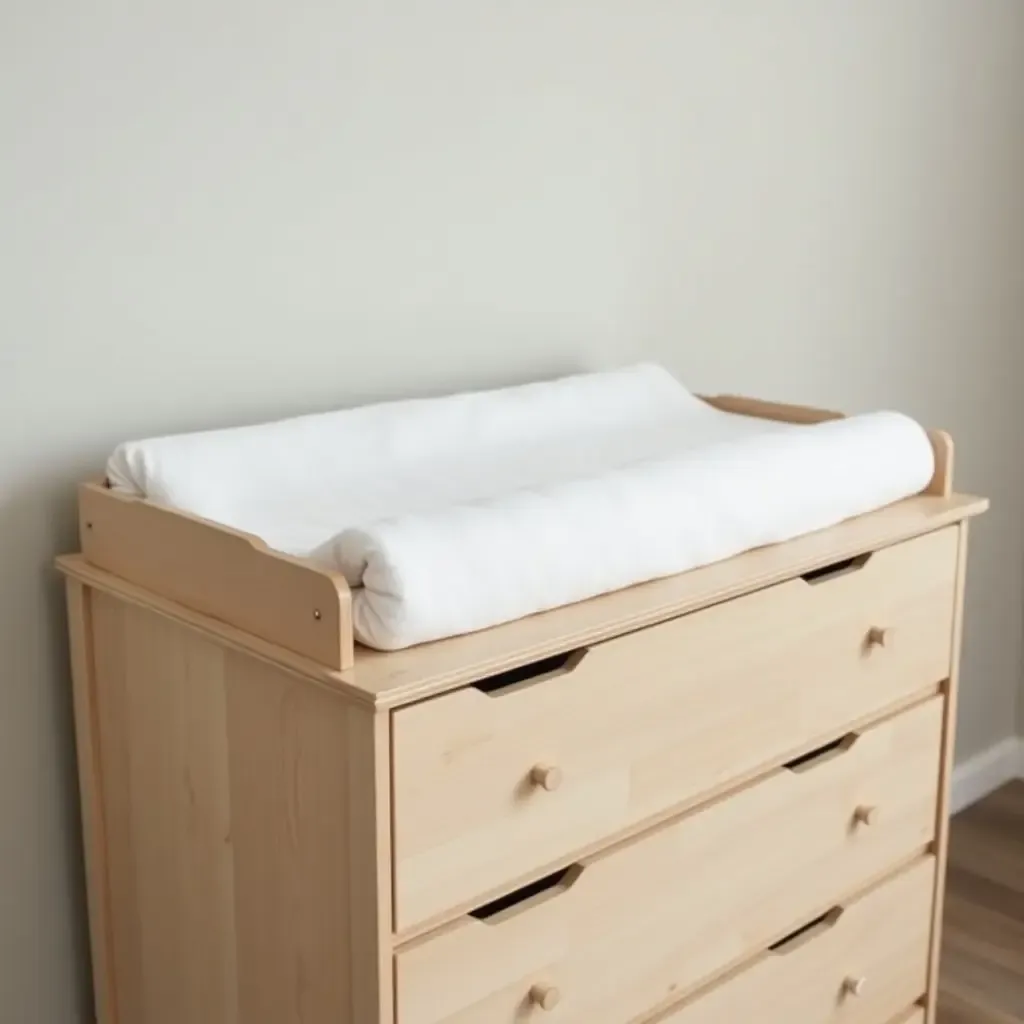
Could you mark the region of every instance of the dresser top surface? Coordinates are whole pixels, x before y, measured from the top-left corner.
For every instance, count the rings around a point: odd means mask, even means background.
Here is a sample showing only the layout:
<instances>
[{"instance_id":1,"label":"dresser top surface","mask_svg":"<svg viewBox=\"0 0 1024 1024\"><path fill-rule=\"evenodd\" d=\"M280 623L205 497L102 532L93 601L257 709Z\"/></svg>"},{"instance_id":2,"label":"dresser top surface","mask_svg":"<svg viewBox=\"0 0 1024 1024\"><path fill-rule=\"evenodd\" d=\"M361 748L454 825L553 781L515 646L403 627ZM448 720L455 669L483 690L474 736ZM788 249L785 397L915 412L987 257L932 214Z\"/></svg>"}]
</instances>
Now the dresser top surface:
<instances>
[{"instance_id":1,"label":"dresser top surface","mask_svg":"<svg viewBox=\"0 0 1024 1024\"><path fill-rule=\"evenodd\" d=\"M985 512L989 501L975 496L956 494L949 496L917 496L824 530L758 549L704 567L514 621L488 630L393 652L383 652L357 647L354 668L338 672L178 605L93 566L78 554L58 559L63 572L79 581L187 622L223 641L310 677L376 708L394 707L429 697L554 655L602 641L728 600L862 553L920 535Z\"/></svg>"},{"instance_id":2,"label":"dresser top surface","mask_svg":"<svg viewBox=\"0 0 1024 1024\"><path fill-rule=\"evenodd\" d=\"M646 583L471 634L395 652L380 652L358 647L355 668L342 674L382 704L400 704L432 695L569 650L595 643L739 596L870 550L925 533L986 511L988 500L966 495L945 497L919 496L795 540L758 549L675 576Z\"/></svg>"}]
</instances>

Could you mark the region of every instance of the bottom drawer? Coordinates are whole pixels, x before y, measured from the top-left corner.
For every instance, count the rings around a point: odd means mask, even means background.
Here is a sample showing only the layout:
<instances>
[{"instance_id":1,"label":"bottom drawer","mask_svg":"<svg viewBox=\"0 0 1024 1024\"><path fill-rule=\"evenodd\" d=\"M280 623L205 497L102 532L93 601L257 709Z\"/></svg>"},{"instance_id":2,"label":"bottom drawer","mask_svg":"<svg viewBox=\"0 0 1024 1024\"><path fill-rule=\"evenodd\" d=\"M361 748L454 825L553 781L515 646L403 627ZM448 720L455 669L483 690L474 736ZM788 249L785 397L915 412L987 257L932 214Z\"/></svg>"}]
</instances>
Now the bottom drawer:
<instances>
[{"instance_id":1,"label":"bottom drawer","mask_svg":"<svg viewBox=\"0 0 1024 1024\"><path fill-rule=\"evenodd\" d=\"M794 934L727 978L662 1018L659 1024L720 1024L727 1021L756 1021L760 1024L874 1024L917 1019L908 1008L926 992L928 953L936 867L934 857L927 857L853 902Z\"/></svg>"}]
</instances>

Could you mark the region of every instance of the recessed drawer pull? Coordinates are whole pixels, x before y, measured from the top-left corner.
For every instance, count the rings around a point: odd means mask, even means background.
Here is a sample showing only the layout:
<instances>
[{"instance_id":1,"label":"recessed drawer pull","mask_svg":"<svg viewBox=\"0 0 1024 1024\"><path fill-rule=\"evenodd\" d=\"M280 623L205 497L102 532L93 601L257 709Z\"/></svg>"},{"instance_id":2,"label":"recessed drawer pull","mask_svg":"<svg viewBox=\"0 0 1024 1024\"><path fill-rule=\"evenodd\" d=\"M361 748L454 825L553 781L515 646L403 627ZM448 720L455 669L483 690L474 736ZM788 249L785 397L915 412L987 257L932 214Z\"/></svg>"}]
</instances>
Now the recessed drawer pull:
<instances>
[{"instance_id":1,"label":"recessed drawer pull","mask_svg":"<svg viewBox=\"0 0 1024 1024\"><path fill-rule=\"evenodd\" d=\"M860 570L865 567L872 556L871 551L860 555L835 562L821 568L804 573L801 577L806 583L814 585L824 583Z\"/></svg>"},{"instance_id":2,"label":"recessed drawer pull","mask_svg":"<svg viewBox=\"0 0 1024 1024\"><path fill-rule=\"evenodd\" d=\"M844 912L844 908L837 906L792 933L770 947L770 952L779 956L786 956L796 951L823 934L827 933L838 923Z\"/></svg>"},{"instance_id":3,"label":"recessed drawer pull","mask_svg":"<svg viewBox=\"0 0 1024 1024\"><path fill-rule=\"evenodd\" d=\"M784 767L788 770L795 773L806 773L839 757L851 750L859 738L859 733L849 733L842 737L796 758L786 763Z\"/></svg>"},{"instance_id":4,"label":"recessed drawer pull","mask_svg":"<svg viewBox=\"0 0 1024 1024\"><path fill-rule=\"evenodd\" d=\"M471 684L473 688L491 697L501 697L521 690L547 679L571 673L582 663L588 652L589 648L582 648L556 655L490 676Z\"/></svg>"},{"instance_id":5,"label":"recessed drawer pull","mask_svg":"<svg viewBox=\"0 0 1024 1024\"><path fill-rule=\"evenodd\" d=\"M488 924L499 924L539 904L568 891L576 882L584 871L583 865L575 864L526 885L470 912L470 916Z\"/></svg>"},{"instance_id":6,"label":"recessed drawer pull","mask_svg":"<svg viewBox=\"0 0 1024 1024\"><path fill-rule=\"evenodd\" d=\"M529 996L529 1002L545 1011L549 1011L555 1009L559 1004L561 1000L561 994L557 987L549 985L536 984L530 989Z\"/></svg>"}]
</instances>

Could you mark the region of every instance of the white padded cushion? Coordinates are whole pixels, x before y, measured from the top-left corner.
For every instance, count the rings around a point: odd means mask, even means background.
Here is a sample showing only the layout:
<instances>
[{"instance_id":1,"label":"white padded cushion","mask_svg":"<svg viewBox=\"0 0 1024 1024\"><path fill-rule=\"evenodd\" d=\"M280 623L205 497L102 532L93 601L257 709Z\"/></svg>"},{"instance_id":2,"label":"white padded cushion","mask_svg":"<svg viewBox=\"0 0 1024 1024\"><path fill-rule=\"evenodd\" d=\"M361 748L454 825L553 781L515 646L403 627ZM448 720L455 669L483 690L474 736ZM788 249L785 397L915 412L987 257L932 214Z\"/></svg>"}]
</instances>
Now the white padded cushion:
<instances>
[{"instance_id":1,"label":"white padded cushion","mask_svg":"<svg viewBox=\"0 0 1024 1024\"><path fill-rule=\"evenodd\" d=\"M924 490L934 472L934 454L925 430L902 413L880 412L809 426L773 423L720 412L702 403L661 367L645 365L493 391L377 405L240 428L121 444L107 463L111 486L256 534L271 546L343 572L353 587L356 638L373 647L393 649L482 628L732 556L748 549L823 528Z\"/></svg>"}]
</instances>

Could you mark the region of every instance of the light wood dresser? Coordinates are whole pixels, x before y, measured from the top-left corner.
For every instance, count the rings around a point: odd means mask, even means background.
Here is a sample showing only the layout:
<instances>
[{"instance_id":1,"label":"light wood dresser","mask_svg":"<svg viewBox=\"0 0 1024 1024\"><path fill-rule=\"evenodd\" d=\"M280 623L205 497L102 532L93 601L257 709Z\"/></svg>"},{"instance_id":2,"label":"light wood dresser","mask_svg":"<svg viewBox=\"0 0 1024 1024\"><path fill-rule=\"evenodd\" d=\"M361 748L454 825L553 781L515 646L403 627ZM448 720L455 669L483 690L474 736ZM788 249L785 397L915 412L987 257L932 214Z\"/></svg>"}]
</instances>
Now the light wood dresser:
<instances>
[{"instance_id":1,"label":"light wood dresser","mask_svg":"<svg viewBox=\"0 0 1024 1024\"><path fill-rule=\"evenodd\" d=\"M352 649L344 582L230 531L86 484L82 491L82 553L59 560L67 581L97 1015L101 1024L796 1024L932 1024L934 1015L968 523L986 501L953 493L949 439L935 434L938 469L929 492L833 528L674 577L464 637L391 654ZM797 419L802 411L757 403L758 414Z\"/></svg>"}]
</instances>

